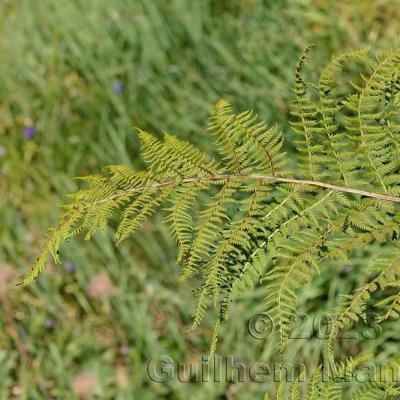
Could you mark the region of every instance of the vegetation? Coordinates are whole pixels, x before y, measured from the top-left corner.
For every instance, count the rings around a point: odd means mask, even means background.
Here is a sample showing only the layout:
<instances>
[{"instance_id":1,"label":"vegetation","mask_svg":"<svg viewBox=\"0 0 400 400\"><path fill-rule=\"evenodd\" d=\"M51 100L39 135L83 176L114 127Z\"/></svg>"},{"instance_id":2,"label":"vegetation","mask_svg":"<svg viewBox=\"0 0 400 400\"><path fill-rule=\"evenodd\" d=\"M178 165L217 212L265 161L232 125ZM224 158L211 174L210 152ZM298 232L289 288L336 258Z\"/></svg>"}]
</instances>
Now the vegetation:
<instances>
[{"instance_id":1,"label":"vegetation","mask_svg":"<svg viewBox=\"0 0 400 400\"><path fill-rule=\"evenodd\" d=\"M214 138L218 158L203 153L190 144L165 133L162 140L144 131L139 131L142 153L149 166L146 171L136 171L122 165L108 166L109 176L89 176L81 179L88 185L71 196L73 200L61 217L59 227L52 231L32 270L22 283L30 284L43 269L48 255L59 261L58 252L61 243L83 232L88 240L98 231L105 230L115 211L120 215L115 237L117 243L132 236L158 207L169 201L166 219L178 244L178 262L183 265L181 281L198 276L198 302L191 329L198 327L211 300L218 309L218 318L212 335L211 356L215 351L221 324L226 320L231 301L251 288L257 280L266 282L266 309L278 331L281 357L291 331L297 305L297 290L322 271L326 262L339 261L350 262L354 249L365 249L373 243L379 243L382 260L375 268L377 276L348 298L333 323L328 342L328 359L332 370L347 374L347 367L338 367L335 362L333 343L340 330L366 316L366 308L372 294L381 288L385 297L376 304L384 309L378 321L399 318L400 295L392 290L400 287L398 263L400 255L397 239L400 234L397 202L400 203L400 132L398 103L400 54L389 52L371 63L371 71L363 77L364 86L354 85L354 93L341 95L337 92L336 77L347 62L365 55L366 50L351 51L333 59L322 72L315 88L316 96L310 94L301 73L309 50L308 46L296 67L295 99L292 109L294 130L301 138L296 144L301 161L292 172L286 166L286 155L282 151L282 138L277 128L268 128L264 122L258 122L252 110L235 114L230 104L220 100L212 110L208 129ZM192 217L196 199L204 191L212 193L204 206ZM341 399L341 388L329 388L322 395L327 399ZM373 395L377 387L372 386L360 397ZM388 394L400 394L394 386L385 389Z\"/></svg>"},{"instance_id":2,"label":"vegetation","mask_svg":"<svg viewBox=\"0 0 400 400\"><path fill-rule=\"evenodd\" d=\"M365 50L339 57L323 73L319 82L307 92L301 72L304 58L298 63L294 102L291 108L294 136L288 133L286 110L289 98L295 59L306 42L318 41L317 56L374 41L360 33L358 40L342 31L327 5L295 2L282 14L280 1L267 7L261 2L226 5L205 1L196 11L183 1L154 6L139 2L134 6L120 2L113 11L100 3L78 2L50 6L46 2L26 8L6 3L1 7L8 17L3 26L6 38L17 23L25 27L2 46L6 59L4 64L3 123L4 219L1 257L22 269L42 240L37 234L56 213L47 206L76 188L68 177L88 173L109 162L122 163L127 167L111 167L106 176L87 179L89 186L72 197L79 209L68 208L62 229L48 240L45 251L25 284L43 268L47 251L57 257L57 244L83 228L88 238L106 222L109 212L135 197L137 203L122 213L116 227L118 241L132 234L131 217L140 225L145 214L171 194L169 209L147 221L145 232L116 251L107 229L90 245L72 241L61 249L67 274L51 269L26 291L16 291L4 298L4 347L3 394L31 398L63 398L81 394L75 372L92 371L98 398L160 397L164 396L206 398L223 394L245 399L254 390L262 393L270 384L232 384L225 382L197 386L174 381L161 385L149 381L145 367L150 357L167 353L178 360L202 354L211 322L222 329L219 351L223 354L239 354L248 359L276 360L278 346L288 359L306 358L306 365L318 367L324 347L323 341L312 340L284 346L293 327L294 304L311 315L330 306L339 307L329 343L334 343L337 332L371 306L369 296L383 300L381 292L395 294L380 302L385 333L376 340L341 343L337 355L358 355L360 349L378 354L376 362L391 360L397 351L386 338L396 338L395 322L385 321L396 314L396 210L398 165L393 155L396 151L396 53L383 55L384 67L374 64L374 71L349 88L349 72L364 65ZM178 259L183 265L183 276L191 278L199 306L193 325L198 325L208 304L215 304L217 309L204 314L205 327L184 337L192 304L185 300L186 289L177 284L171 238L160 225L161 216L169 222L180 245ZM218 102L211 115L210 132L217 141L216 161L209 158L215 148L197 133L209 103L221 97L228 98L240 108L250 105L270 123L279 122L285 133L284 156L279 131L252 120L255 112L236 114L227 102ZM280 346L248 337L244 322L264 307L263 297L279 329ZM140 172L141 161L135 160L136 142L129 134L133 124L151 130L183 131L197 147L168 134L161 140L140 130L139 137L150 165L147 172ZM363 13L373 21L393 17L389 3ZM97 279L107 290L97 290L92 280L84 294L90 275L107 268L113 281ZM309 245L310 250L296 259L295 267L288 272L283 266ZM336 80L332 79L347 59L358 58ZM339 293L351 293L357 287L361 289L341 307ZM309 24L300 43L291 41L304 23ZM284 284L286 275L297 289L295 298ZM270 34L284 24L289 30L282 36ZM198 213L187 212L198 195ZM376 24L385 27L390 48L391 24ZM319 23L328 34L325 39L316 33ZM200 225L189 225L186 219L199 217ZM347 367L337 361L336 368L340 376ZM49 46L48 31L59 34ZM258 266L275 272L264 277ZM260 50L260 35L265 38L266 48ZM197 34L191 15L198 15ZM299 275L300 265L307 268L306 276ZM216 229L214 223L225 223L225 230ZM189 59L190 69L181 65L182 59ZM344 263L352 268L351 274L342 270ZM209 78L213 71L220 71L215 80ZM192 163L181 164L186 154ZM335 357L331 348L325 359ZM278 307L276 293L283 295ZM163 156L164 165L153 157ZM69 230L68 218L76 224ZM167 31L160 41L162 26ZM167 186L157 191L159 182ZM240 303L232 301L243 294ZM179 148L179 157L171 156ZM104 191L93 190L98 184ZM229 323L220 324L230 315ZM314 376L318 388L318 371ZM254 291L246 290L255 283Z\"/></svg>"}]
</instances>

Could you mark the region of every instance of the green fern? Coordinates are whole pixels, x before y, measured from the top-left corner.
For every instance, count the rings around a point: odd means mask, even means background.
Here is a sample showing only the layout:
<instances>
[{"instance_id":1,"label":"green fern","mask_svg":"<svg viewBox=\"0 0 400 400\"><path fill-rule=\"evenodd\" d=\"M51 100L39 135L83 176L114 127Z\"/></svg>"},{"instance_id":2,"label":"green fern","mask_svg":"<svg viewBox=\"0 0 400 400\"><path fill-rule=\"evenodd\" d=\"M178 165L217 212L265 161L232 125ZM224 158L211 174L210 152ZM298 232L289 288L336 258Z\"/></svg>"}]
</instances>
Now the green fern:
<instances>
[{"instance_id":1,"label":"green fern","mask_svg":"<svg viewBox=\"0 0 400 400\"><path fill-rule=\"evenodd\" d=\"M400 183L400 51L389 52L371 63L371 71L362 76L363 84L353 84L345 95L338 89L337 78L346 64L366 55L369 49L352 51L333 59L322 72L317 85L307 83L303 77L303 69L311 48L307 47L297 64L294 90L295 98L291 105L292 127L297 139L298 160L296 167L288 167L281 133L277 127L269 127L251 111L236 113L229 102L220 101L212 108L207 131L214 145L215 154L205 154L194 146L167 133L161 139L145 131L138 130L142 154L148 166L147 170L136 171L124 166L109 166L103 175L81 178L85 188L72 195L57 229L51 231L42 251L32 269L23 281L23 285L31 283L43 269L49 255L59 262L58 250L62 242L82 233L89 240L97 231L106 229L111 219L119 221L114 238L119 243L135 234L152 214L162 207L166 213L165 218L178 245L177 259L182 268L182 280L194 279L198 285L192 329L198 327L210 307L216 308L218 315L212 336L210 353L215 351L221 325L228 319L230 305L243 293L260 284L267 286L266 310L276 324L282 359L296 311L297 290L322 272L325 264L337 260L349 262L355 250L362 250L375 243L383 244L380 264L374 269L375 277L348 297L338 310L328 342L328 359L336 374L345 374L346 367L335 360L333 345L338 333L363 318L367 304L378 290L385 296L374 304L381 313L378 322L400 316L400 284L398 262ZM338 399L339 388L334 385L322 386L318 370L311 380L305 399ZM299 399L302 391L299 385L290 390L291 399ZM200 197L205 198L204 193L208 195L196 213ZM284 392L280 387L277 398L283 398Z\"/></svg>"},{"instance_id":2,"label":"green fern","mask_svg":"<svg viewBox=\"0 0 400 400\"><path fill-rule=\"evenodd\" d=\"M303 375L289 385L280 381L274 400L341 400L347 398L353 400L388 399L396 399L400 394L400 390L397 385L400 377L398 373L394 375L392 371L397 371L400 366L399 361L394 361L383 370L375 375L370 377L370 381L362 382L358 383L354 389L350 389L344 386L344 383L352 382L352 379L355 374L362 371L359 367L370 360L372 355L368 354L354 358L350 358L337 365L336 371L325 371L320 367L315 370L308 378L306 383ZM265 398L272 399L271 395L267 393Z\"/></svg>"}]
</instances>

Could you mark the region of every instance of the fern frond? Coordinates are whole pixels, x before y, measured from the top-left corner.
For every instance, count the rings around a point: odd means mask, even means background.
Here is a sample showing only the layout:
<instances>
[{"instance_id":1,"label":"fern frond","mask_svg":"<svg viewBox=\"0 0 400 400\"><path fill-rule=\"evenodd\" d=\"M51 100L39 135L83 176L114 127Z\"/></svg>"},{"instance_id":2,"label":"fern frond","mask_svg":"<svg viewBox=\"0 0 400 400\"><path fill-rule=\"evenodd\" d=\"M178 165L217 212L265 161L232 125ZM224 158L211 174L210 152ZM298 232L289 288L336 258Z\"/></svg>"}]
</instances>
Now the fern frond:
<instances>
[{"instance_id":1,"label":"fern frond","mask_svg":"<svg viewBox=\"0 0 400 400\"><path fill-rule=\"evenodd\" d=\"M292 385L290 391L290 400L301 400L301 394L299 382L295 381Z\"/></svg>"},{"instance_id":2,"label":"fern frond","mask_svg":"<svg viewBox=\"0 0 400 400\"><path fill-rule=\"evenodd\" d=\"M160 138L142 130L137 131L147 169L140 171L117 165L109 166L103 175L81 178L82 188L72 195L57 228L51 232L36 262L22 284L31 283L44 268L48 256L59 262L58 251L62 242L80 234L89 240L97 231L106 229L110 221L117 222L115 238L117 243L132 236L157 210L162 209L178 246L177 258L182 267L182 281L195 277L197 306L193 318L192 328L199 326L209 307L216 307L218 315L211 340L210 353L214 353L222 323L228 319L228 312L235 299L258 285L266 285L268 292L265 302L266 311L273 319L277 327L282 357L297 307L297 291L322 271L327 263L351 260L355 253L377 244L383 256L374 271L374 278L352 294L338 310L329 341L329 361L339 375L350 368L335 364L332 344L339 331L362 319L374 293L380 291L383 297L376 305L381 312L381 320L400 317L400 282L396 242L400 237L400 53L396 51L388 53L371 65L371 74L363 76L363 85L353 85L348 94L339 93L337 79L345 64L367 54L365 49L349 52L332 60L322 72L317 85L308 84L303 77L303 68L311 47L305 50L296 67L294 91L295 99L291 105L292 127L299 140L295 142L298 158L289 163L283 148L283 139L279 128L269 127L250 110L237 113L229 102L221 100L212 108L207 131L216 146L213 154L207 154L191 144L167 133ZM321 380L321 371L317 371L309 384L306 399L339 399L339 386L332 380L326 387ZM276 398L283 399L286 392L295 400L301 397L302 391L295 384L288 393L281 384ZM384 390L397 390L395 386L387 386ZM368 393L382 389L374 386Z\"/></svg>"},{"instance_id":3,"label":"fern frond","mask_svg":"<svg viewBox=\"0 0 400 400\"><path fill-rule=\"evenodd\" d=\"M264 395L264 400L271 400L271 397L269 393L267 391Z\"/></svg>"},{"instance_id":4,"label":"fern frond","mask_svg":"<svg viewBox=\"0 0 400 400\"><path fill-rule=\"evenodd\" d=\"M282 356L290 328L290 323L294 318L296 314L296 310L297 298L295 290L301 287L310 280L314 272L318 271L318 267L313 256L318 250L318 244L324 240L324 236L321 237L311 231L303 231L302 236L296 239L292 239L289 243L281 243L280 247L274 249L273 257L278 258L277 264L265 277L269 293L266 299L266 306L279 331L280 349Z\"/></svg>"},{"instance_id":5,"label":"fern frond","mask_svg":"<svg viewBox=\"0 0 400 400\"><path fill-rule=\"evenodd\" d=\"M221 322L218 318L214 326L214 328L212 334L211 342L210 347L210 358L215 352L217 347L218 337L219 339L219 334L221 327Z\"/></svg>"},{"instance_id":6,"label":"fern frond","mask_svg":"<svg viewBox=\"0 0 400 400\"><path fill-rule=\"evenodd\" d=\"M344 66L355 59L365 56L369 52L370 48L366 46L366 48L349 51L338 56L332 59L332 60L323 70L320 75L318 88L321 93L321 95L325 96L329 94L335 87L338 74L342 71Z\"/></svg>"},{"instance_id":7,"label":"fern frond","mask_svg":"<svg viewBox=\"0 0 400 400\"><path fill-rule=\"evenodd\" d=\"M177 259L178 263L183 262L184 257L189 254L191 241L193 236L193 227L194 223L190 211L193 207L197 196L202 187L197 184L190 184L176 189L176 192L171 200L172 205L168 208L166 210L168 214L164 219L165 222L169 224L173 235L177 242L178 248L178 252Z\"/></svg>"},{"instance_id":8,"label":"fern frond","mask_svg":"<svg viewBox=\"0 0 400 400\"><path fill-rule=\"evenodd\" d=\"M203 259L207 257L215 248L218 241L221 235L221 225L230 219L227 211L228 207L235 205L236 200L232 197L240 182L233 180L226 180L206 208L199 214L200 222L191 246L191 250L189 258L182 275L182 280L186 280L196 274ZM214 271L210 270L209 276L210 284L214 286L214 290L217 290L217 282L213 279L215 275Z\"/></svg>"},{"instance_id":9,"label":"fern frond","mask_svg":"<svg viewBox=\"0 0 400 400\"><path fill-rule=\"evenodd\" d=\"M311 376L307 386L306 400L317 400L319 396L321 388L322 378L322 373L321 368L317 368Z\"/></svg>"},{"instance_id":10,"label":"fern frond","mask_svg":"<svg viewBox=\"0 0 400 400\"><path fill-rule=\"evenodd\" d=\"M384 368L380 368L375 375L371 377L369 383L368 381L353 392L351 398L352 400L387 399L397 399L400 395L400 389L398 384L400 375L399 373L400 367L398 360L393 360Z\"/></svg>"},{"instance_id":11,"label":"fern frond","mask_svg":"<svg viewBox=\"0 0 400 400\"><path fill-rule=\"evenodd\" d=\"M352 139L358 147L359 153L363 160L363 166L367 172L364 172L364 177L377 182L378 186L383 193L393 193L392 182L398 182L398 180L393 174L396 170L398 166L398 161L393 159L393 139L387 124L381 124L380 122L384 115L385 101L387 94L387 87L391 82L394 73L396 73L400 64L400 57L398 51L394 51L383 55L382 59L377 59L376 64L371 64L372 72L368 78L365 78L365 86L358 89L358 93L351 96L347 105L353 116L347 116L347 127ZM395 145L395 151L399 150Z\"/></svg>"},{"instance_id":12,"label":"fern frond","mask_svg":"<svg viewBox=\"0 0 400 400\"><path fill-rule=\"evenodd\" d=\"M347 360L336 365L335 369L331 371L324 370L322 366L317 367L308 377L307 384L304 393L301 389L300 384L300 380L292 383L289 388L289 394L285 396L286 391L284 381L280 381L276 393L276 399L298 400L302 399L307 400L339 400L351 398L353 400L360 400L384 398L387 399L397 398L399 394L398 380L399 374L399 365L397 360L393 360L385 369L381 369L374 375L365 377L365 382L360 382L355 379L357 372L361 372L364 370L358 368L363 364L371 361L373 354L364 354L356 357L349 357ZM357 383L355 391L349 388L348 383Z\"/></svg>"},{"instance_id":13,"label":"fern frond","mask_svg":"<svg viewBox=\"0 0 400 400\"><path fill-rule=\"evenodd\" d=\"M343 99L339 99L335 92L335 88L337 76L342 70L345 64L355 59L363 56L370 50L366 48L345 53L333 59L321 73L318 86L318 94L319 98L318 111L320 118L321 134L322 138L321 141L324 151L324 155L321 159L325 166L329 166L329 172L333 179L335 179L333 172L336 171L340 182L342 182L347 186L354 184L356 180L358 163L354 156L351 145L347 139L345 133L339 127L336 116L343 106Z\"/></svg>"},{"instance_id":14,"label":"fern frond","mask_svg":"<svg viewBox=\"0 0 400 400\"><path fill-rule=\"evenodd\" d=\"M238 173L245 171L249 163L245 154L241 154L237 147L238 147L236 132L226 128L228 127L232 119L233 107L227 102L223 100L217 102L211 113L208 129L216 138L216 144L224 162L226 163L228 170L232 170Z\"/></svg>"},{"instance_id":15,"label":"fern frond","mask_svg":"<svg viewBox=\"0 0 400 400\"><path fill-rule=\"evenodd\" d=\"M188 332L190 332L198 327L203 319L207 308L208 294L208 288L206 287L202 287L204 288L200 288L197 300L197 306L195 312L193 316L192 326L188 329Z\"/></svg>"},{"instance_id":16,"label":"fern frond","mask_svg":"<svg viewBox=\"0 0 400 400\"><path fill-rule=\"evenodd\" d=\"M316 104L308 94L308 89L302 75L303 68L313 45L306 47L296 66L295 75L295 84L294 91L296 98L291 104L290 113L296 119L290 122L293 130L302 139L295 142L297 149L301 154L300 159L300 166L305 172L306 177L315 180L321 179L324 175L321 165L322 147L314 137L319 130L318 126L317 113L318 113Z\"/></svg>"},{"instance_id":17,"label":"fern frond","mask_svg":"<svg viewBox=\"0 0 400 400\"><path fill-rule=\"evenodd\" d=\"M388 287L392 287L392 282L398 280L400 276L400 256L398 250L388 259L381 260L380 266L375 266L374 270L379 272L377 276L372 280L368 282L356 290L353 295L346 296L344 301L340 307L340 311L337 314L332 325L328 341L328 354L331 365L334 359L333 347L333 343L340 331L359 321L360 319L366 321L367 316L366 311L367 305L370 300L373 293L379 289L383 291ZM395 318L399 317L396 310L398 310L397 296L391 296L377 303L376 306L380 306L392 303L384 316L380 318L379 322L390 317Z\"/></svg>"},{"instance_id":18,"label":"fern frond","mask_svg":"<svg viewBox=\"0 0 400 400\"><path fill-rule=\"evenodd\" d=\"M217 137L217 144L220 148L227 165L228 170L236 170L237 173L244 172L251 166L253 171L274 176L281 171L283 166L285 165L284 154L281 150L282 146L282 135L275 127L268 129L264 122L258 122L252 111L247 111L236 115L233 111L232 106L225 101L221 101L216 104L211 114L209 129L213 135Z\"/></svg>"},{"instance_id":19,"label":"fern frond","mask_svg":"<svg viewBox=\"0 0 400 400\"><path fill-rule=\"evenodd\" d=\"M55 263L60 262L59 253L59 248L62 242L69 239L72 236L78 232L76 226L81 220L85 212L85 207L80 204L66 207L67 210L59 220L59 227L50 231L50 234L47 239L40 254L39 255L35 263L29 272L19 284L23 286L32 283L44 269L48 256L52 256Z\"/></svg>"}]
</instances>

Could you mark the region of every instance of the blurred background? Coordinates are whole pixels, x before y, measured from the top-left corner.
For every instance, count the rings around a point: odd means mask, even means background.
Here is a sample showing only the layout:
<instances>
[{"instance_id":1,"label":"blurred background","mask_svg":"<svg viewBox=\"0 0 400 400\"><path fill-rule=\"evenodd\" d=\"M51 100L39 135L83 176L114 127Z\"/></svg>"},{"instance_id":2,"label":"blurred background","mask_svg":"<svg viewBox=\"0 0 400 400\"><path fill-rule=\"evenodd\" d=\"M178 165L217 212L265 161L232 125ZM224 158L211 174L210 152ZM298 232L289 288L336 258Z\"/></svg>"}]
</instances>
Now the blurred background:
<instances>
[{"instance_id":1,"label":"blurred background","mask_svg":"<svg viewBox=\"0 0 400 400\"><path fill-rule=\"evenodd\" d=\"M147 368L150 359L165 354L178 363L198 363L208 350L212 319L208 320L196 331L186 335L194 305L191 295L192 284L179 284L179 268L175 262L175 245L160 215L155 217L137 237L116 249L110 233L99 234L90 242L74 240L61 248L62 265L50 265L36 282L28 288L15 289L13 285L29 267L37 255L48 227L55 224L66 195L78 187L73 177L100 172L105 165L118 163L141 167L134 126L157 133L164 130L192 141L207 151L210 145L205 134L207 116L213 103L223 97L240 110L252 108L270 124L279 123L289 141L288 110L297 59L306 44L317 43L307 67L307 75L316 75L332 55L371 44L372 52L397 47L400 30L400 0L117 0L0 0L0 399L192 399L260 399L270 383L240 382L202 383L189 376L160 384L149 379ZM258 288L233 307L231 317L222 333L218 352L244 362L269 361L277 351L270 340L253 338L248 332L248 321L261 310L265 292ZM334 266L302 291L299 309L312 314L332 307L339 301L338 292L349 293L361 280L360 268L366 264L365 255L360 255L360 262L338 268ZM308 363L318 363L323 344L320 339L294 340L289 349L293 357ZM399 329L388 324L383 335L363 346L385 357L395 352ZM356 354L360 342L347 347Z\"/></svg>"}]
</instances>

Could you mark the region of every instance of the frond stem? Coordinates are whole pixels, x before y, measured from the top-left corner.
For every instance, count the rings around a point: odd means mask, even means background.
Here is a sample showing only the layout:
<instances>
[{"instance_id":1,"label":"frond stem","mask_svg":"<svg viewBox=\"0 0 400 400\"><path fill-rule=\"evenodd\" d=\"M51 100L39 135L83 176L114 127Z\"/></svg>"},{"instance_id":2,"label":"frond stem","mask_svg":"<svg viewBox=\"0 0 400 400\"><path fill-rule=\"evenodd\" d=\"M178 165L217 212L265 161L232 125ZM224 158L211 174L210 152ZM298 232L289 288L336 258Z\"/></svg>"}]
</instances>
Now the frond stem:
<instances>
[{"instance_id":1,"label":"frond stem","mask_svg":"<svg viewBox=\"0 0 400 400\"><path fill-rule=\"evenodd\" d=\"M142 192L147 189L157 189L172 185L210 181L223 181L231 179L245 179L260 180L281 183L286 183L298 185L307 185L319 187L336 191L354 194L391 202L396 202L400 203L400 197L381 194L344 186L339 186L323 182L312 180L307 180L274 176L268 175L254 174L238 173L236 174L214 174L203 176L195 176L177 179L172 179L134 188L118 192L104 199L95 202L92 204L98 204L124 196L130 193Z\"/></svg>"}]
</instances>

